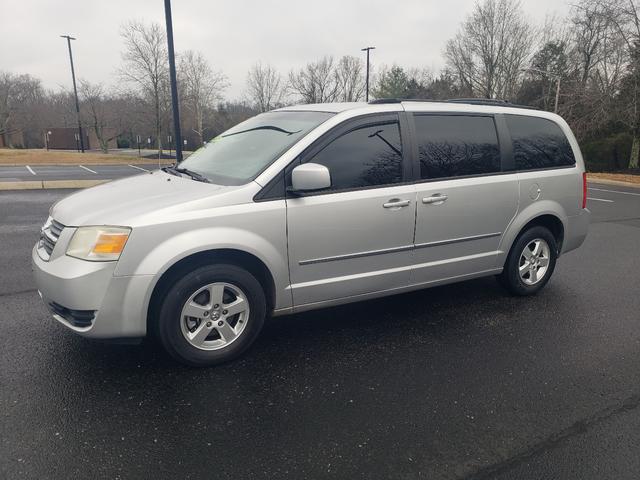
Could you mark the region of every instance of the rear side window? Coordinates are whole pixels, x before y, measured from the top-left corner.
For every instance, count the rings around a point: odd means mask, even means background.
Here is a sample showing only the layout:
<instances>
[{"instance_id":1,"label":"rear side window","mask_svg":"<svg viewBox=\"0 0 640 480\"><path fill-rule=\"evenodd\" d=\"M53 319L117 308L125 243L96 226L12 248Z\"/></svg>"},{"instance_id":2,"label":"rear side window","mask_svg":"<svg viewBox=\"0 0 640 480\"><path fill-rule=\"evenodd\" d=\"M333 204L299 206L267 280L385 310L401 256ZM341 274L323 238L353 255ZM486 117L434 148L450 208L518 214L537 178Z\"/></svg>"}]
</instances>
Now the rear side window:
<instances>
[{"instance_id":1,"label":"rear side window","mask_svg":"<svg viewBox=\"0 0 640 480\"><path fill-rule=\"evenodd\" d=\"M492 117L452 115L415 115L416 136L422 179L432 179L479 175L495 173L501 170L500 150L494 121Z\"/></svg>"},{"instance_id":2,"label":"rear side window","mask_svg":"<svg viewBox=\"0 0 640 480\"><path fill-rule=\"evenodd\" d=\"M373 187L399 183L403 181L403 166L402 147L398 121L391 121L359 127L341 136L329 144L308 161L326 166L330 172L332 185L330 190L340 190Z\"/></svg>"},{"instance_id":3,"label":"rear side window","mask_svg":"<svg viewBox=\"0 0 640 480\"><path fill-rule=\"evenodd\" d=\"M566 136L559 126L550 120L533 117L510 115L505 115L506 122L512 138L515 166L515 170L529 170L570 166L575 165L576 161L570 144Z\"/></svg>"}]
</instances>

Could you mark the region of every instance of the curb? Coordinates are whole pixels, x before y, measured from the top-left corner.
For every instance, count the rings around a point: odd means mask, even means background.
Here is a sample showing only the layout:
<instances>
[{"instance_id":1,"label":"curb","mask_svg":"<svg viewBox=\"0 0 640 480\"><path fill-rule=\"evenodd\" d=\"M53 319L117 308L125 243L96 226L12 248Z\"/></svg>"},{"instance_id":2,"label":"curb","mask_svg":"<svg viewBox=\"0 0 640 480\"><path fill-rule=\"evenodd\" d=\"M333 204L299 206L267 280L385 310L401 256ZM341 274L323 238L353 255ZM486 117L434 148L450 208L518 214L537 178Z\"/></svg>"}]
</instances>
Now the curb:
<instances>
[{"instance_id":1,"label":"curb","mask_svg":"<svg viewBox=\"0 0 640 480\"><path fill-rule=\"evenodd\" d=\"M100 180L54 180L32 181L6 182L0 182L0 191L19 190L61 189L74 189L87 188L102 184L111 181L111 179L102 179Z\"/></svg>"},{"instance_id":2,"label":"curb","mask_svg":"<svg viewBox=\"0 0 640 480\"><path fill-rule=\"evenodd\" d=\"M596 178L588 178L588 182L593 183L608 185L615 185L634 188L640 188L640 184L634 183L615 180L604 179Z\"/></svg>"}]
</instances>

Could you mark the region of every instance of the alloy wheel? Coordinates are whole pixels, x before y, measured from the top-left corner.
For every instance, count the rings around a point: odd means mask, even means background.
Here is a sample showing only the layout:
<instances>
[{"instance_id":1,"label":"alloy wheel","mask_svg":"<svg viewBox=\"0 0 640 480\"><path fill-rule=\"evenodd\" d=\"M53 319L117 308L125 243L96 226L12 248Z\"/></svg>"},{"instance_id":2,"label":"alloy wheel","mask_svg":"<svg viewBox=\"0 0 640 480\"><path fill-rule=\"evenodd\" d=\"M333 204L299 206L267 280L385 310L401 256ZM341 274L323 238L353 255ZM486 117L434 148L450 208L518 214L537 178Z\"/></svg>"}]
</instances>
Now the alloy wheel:
<instances>
[{"instance_id":1,"label":"alloy wheel","mask_svg":"<svg viewBox=\"0 0 640 480\"><path fill-rule=\"evenodd\" d=\"M180 319L181 330L184 337L191 345L199 349L211 351L225 348L235 341L242 333L246 327L249 318L250 308L247 296L240 288L233 284L221 282L204 285L191 295L182 308Z\"/></svg>"},{"instance_id":2,"label":"alloy wheel","mask_svg":"<svg viewBox=\"0 0 640 480\"><path fill-rule=\"evenodd\" d=\"M519 274L522 281L527 285L532 286L537 284L544 279L548 271L551 259L551 251L547 242L544 239L538 238L528 243L521 254L519 261Z\"/></svg>"}]
</instances>

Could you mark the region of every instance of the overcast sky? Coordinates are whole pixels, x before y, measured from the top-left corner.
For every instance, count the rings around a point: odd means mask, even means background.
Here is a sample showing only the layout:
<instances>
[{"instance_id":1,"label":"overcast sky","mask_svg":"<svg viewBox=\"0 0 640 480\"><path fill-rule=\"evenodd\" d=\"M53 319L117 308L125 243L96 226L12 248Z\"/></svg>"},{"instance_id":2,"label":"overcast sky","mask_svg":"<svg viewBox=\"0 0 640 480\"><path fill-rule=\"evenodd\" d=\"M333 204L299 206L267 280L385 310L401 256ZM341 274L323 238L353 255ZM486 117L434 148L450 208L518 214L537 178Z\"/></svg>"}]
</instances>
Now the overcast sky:
<instances>
[{"instance_id":1,"label":"overcast sky","mask_svg":"<svg viewBox=\"0 0 640 480\"><path fill-rule=\"evenodd\" d=\"M242 97L248 68L257 61L273 64L284 73L328 53L337 57L345 54L360 55L360 48L371 45L376 46L372 59L378 65L395 63L409 67L427 67L437 70L443 66L442 53L445 42L455 34L462 20L473 8L474 0L323 0L314 2L306 0L173 0L173 9L175 46L177 51L191 49L201 51L214 68L222 70L229 78L230 86L226 93L227 98L236 99ZM47 88L71 87L66 42L58 36L66 33L78 38L73 44L76 75L92 82L117 83L115 71L119 64L122 44L119 34L120 25L132 18L164 23L163 0L63 0L0 0L0 70L31 74L40 78ZM522 0L523 8L532 21L543 23L548 14L564 15L569 10L565 0Z\"/></svg>"}]
</instances>

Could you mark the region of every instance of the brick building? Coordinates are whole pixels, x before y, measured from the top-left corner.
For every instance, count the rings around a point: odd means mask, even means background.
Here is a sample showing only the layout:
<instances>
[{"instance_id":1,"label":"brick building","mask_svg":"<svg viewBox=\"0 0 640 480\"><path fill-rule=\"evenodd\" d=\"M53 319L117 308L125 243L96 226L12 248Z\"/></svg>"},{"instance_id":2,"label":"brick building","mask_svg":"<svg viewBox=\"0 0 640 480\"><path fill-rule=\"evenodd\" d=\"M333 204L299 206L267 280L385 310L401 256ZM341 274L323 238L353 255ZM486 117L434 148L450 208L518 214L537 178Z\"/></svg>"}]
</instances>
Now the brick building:
<instances>
[{"instance_id":1,"label":"brick building","mask_svg":"<svg viewBox=\"0 0 640 480\"><path fill-rule=\"evenodd\" d=\"M79 148L79 141L77 137L78 132L77 128L49 128L46 133L48 137L48 149L55 149L74 150ZM93 130L83 129L84 145L85 149L93 150L97 150L101 148L98 139ZM109 149L117 148L116 130L112 128L104 128L103 133L106 138L109 138L108 145Z\"/></svg>"}]
</instances>

